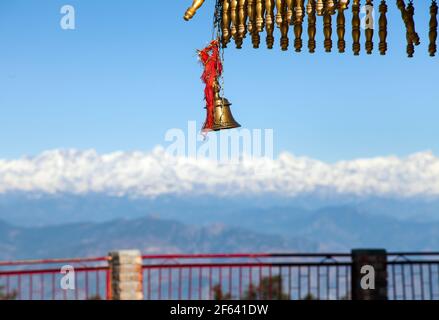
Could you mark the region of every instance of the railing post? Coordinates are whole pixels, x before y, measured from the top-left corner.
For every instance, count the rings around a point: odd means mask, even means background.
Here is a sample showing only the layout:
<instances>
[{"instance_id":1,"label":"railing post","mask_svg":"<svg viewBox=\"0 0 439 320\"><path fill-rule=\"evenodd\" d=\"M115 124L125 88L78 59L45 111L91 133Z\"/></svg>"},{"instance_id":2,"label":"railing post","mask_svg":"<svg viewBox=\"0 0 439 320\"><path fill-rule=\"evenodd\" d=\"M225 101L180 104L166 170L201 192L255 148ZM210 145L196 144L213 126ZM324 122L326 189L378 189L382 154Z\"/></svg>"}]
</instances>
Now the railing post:
<instances>
[{"instance_id":1,"label":"railing post","mask_svg":"<svg viewBox=\"0 0 439 320\"><path fill-rule=\"evenodd\" d=\"M109 252L109 261L111 281L111 298L114 300L143 300L143 285L142 262L141 253L137 250L124 250L122 251Z\"/></svg>"},{"instance_id":2,"label":"railing post","mask_svg":"<svg viewBox=\"0 0 439 320\"><path fill-rule=\"evenodd\" d=\"M387 265L387 252L383 249L358 249L356 250L352 250L352 267L351 292L353 300L388 300Z\"/></svg>"}]
</instances>

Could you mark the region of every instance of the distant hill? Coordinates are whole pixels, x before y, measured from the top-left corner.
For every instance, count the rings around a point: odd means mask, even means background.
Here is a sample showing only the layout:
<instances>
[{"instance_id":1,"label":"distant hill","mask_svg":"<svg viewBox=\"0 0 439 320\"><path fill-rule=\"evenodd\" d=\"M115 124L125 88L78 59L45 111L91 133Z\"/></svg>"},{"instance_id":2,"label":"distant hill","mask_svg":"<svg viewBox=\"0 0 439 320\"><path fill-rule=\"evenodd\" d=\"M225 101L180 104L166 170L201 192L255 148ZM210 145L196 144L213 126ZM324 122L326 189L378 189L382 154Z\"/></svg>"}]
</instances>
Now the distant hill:
<instances>
[{"instance_id":1,"label":"distant hill","mask_svg":"<svg viewBox=\"0 0 439 320\"><path fill-rule=\"evenodd\" d=\"M289 234L290 236L303 237L311 239L319 244L319 251L343 251L358 247L384 248L395 251L439 251L439 222L420 222L404 220L399 220L395 218L383 215L363 213L354 208L346 207L327 207L308 214L298 215L291 217L281 225L279 225L278 232L271 229L269 230L277 234ZM288 230L284 226L291 226Z\"/></svg>"},{"instance_id":2,"label":"distant hill","mask_svg":"<svg viewBox=\"0 0 439 320\"><path fill-rule=\"evenodd\" d=\"M288 219L321 209L332 207L352 208L359 212L367 214L387 216L401 220L407 220L421 222L439 222L439 199L403 199L377 198L333 197L327 198L310 195L303 197L290 198L271 196L266 194L262 196L235 197L189 196L163 196L155 198L141 198L119 197L95 193L81 195L63 194L50 195L46 194L18 193L0 194L0 219L17 226L42 226L84 222L102 222L125 218L132 219L148 216L159 216L166 219L181 221L187 224L194 224L203 223L208 224L217 222L231 224L237 215L247 215L246 219L255 215L259 218L266 216L276 215L277 219L284 217ZM275 224L279 221L272 219L264 223ZM259 220L250 218L255 224Z\"/></svg>"},{"instance_id":3,"label":"distant hill","mask_svg":"<svg viewBox=\"0 0 439 320\"><path fill-rule=\"evenodd\" d=\"M10 194L0 196L0 231L0 257L28 257L101 255L115 248L138 248L144 251L163 253L167 252L270 251L348 251L355 247L379 247L397 251L426 250L439 251L439 204L437 200L417 199L340 199L303 198L289 199L264 196L259 198L161 197L153 199L141 198L115 197L97 194L77 195L37 195Z\"/></svg>"},{"instance_id":4,"label":"distant hill","mask_svg":"<svg viewBox=\"0 0 439 320\"><path fill-rule=\"evenodd\" d=\"M121 249L138 249L145 253L203 253L226 252L281 252L316 251L317 245L305 239L264 234L250 231L240 228L217 225L202 227L188 226L178 222L147 217L133 220L117 220L101 223L87 223L69 224L57 226L24 228L16 227L0 221L0 260L41 258L99 256L107 254L110 250Z\"/></svg>"},{"instance_id":5,"label":"distant hill","mask_svg":"<svg viewBox=\"0 0 439 320\"><path fill-rule=\"evenodd\" d=\"M222 216L222 221L230 225L237 225L238 220L241 227L258 232L267 232L274 234L309 239L319 244L319 251L348 251L356 247L385 248L389 250L404 251L410 250L433 251L439 251L439 222L431 221L425 222L412 219L398 219L388 215L366 213L354 207L346 206L335 206L312 210L306 210L298 208L278 207L263 209L240 210L233 213Z\"/></svg>"}]
</instances>

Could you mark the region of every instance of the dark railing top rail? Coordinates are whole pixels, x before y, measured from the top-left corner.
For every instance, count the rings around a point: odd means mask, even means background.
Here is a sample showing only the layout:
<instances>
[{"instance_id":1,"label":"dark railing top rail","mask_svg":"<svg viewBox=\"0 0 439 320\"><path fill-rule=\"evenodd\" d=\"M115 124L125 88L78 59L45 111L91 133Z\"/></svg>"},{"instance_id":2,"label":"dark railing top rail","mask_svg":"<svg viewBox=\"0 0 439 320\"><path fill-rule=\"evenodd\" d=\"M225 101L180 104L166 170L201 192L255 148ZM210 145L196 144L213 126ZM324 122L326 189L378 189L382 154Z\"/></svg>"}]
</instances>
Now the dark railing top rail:
<instances>
[{"instance_id":1,"label":"dark railing top rail","mask_svg":"<svg viewBox=\"0 0 439 320\"><path fill-rule=\"evenodd\" d=\"M438 263L439 261L439 252L427 252L421 253L410 252L406 253L387 253L388 259L387 263L390 264L394 264L415 263L421 264L430 263Z\"/></svg>"},{"instance_id":2,"label":"dark railing top rail","mask_svg":"<svg viewBox=\"0 0 439 320\"><path fill-rule=\"evenodd\" d=\"M156 259L217 259L228 258L232 259L247 258L308 258L331 257L350 257L352 253L334 252L332 253L230 253L198 254L171 254L149 255L143 255L142 257L144 260L149 259L153 260ZM439 256L439 252L388 252L387 255L390 256Z\"/></svg>"},{"instance_id":3,"label":"dark railing top rail","mask_svg":"<svg viewBox=\"0 0 439 320\"><path fill-rule=\"evenodd\" d=\"M387 261L387 264L390 265L420 265L437 264L439 263L439 259L437 260L399 260Z\"/></svg>"},{"instance_id":4,"label":"dark railing top rail","mask_svg":"<svg viewBox=\"0 0 439 320\"><path fill-rule=\"evenodd\" d=\"M387 255L390 256L439 256L439 252L388 252Z\"/></svg>"},{"instance_id":5,"label":"dark railing top rail","mask_svg":"<svg viewBox=\"0 0 439 320\"><path fill-rule=\"evenodd\" d=\"M251 259L256 258L318 258L345 257L349 257L352 255L349 253L252 253L248 254L242 253L238 253L234 254L176 254L154 255L146 255L142 256L142 259L147 260L179 259L243 259L247 258Z\"/></svg>"},{"instance_id":6,"label":"dark railing top rail","mask_svg":"<svg viewBox=\"0 0 439 320\"><path fill-rule=\"evenodd\" d=\"M257 262L253 263L200 263L192 264L194 263L182 264L162 264L144 265L143 268L146 269L155 269L159 268L164 269L170 269L177 268L175 269L188 268L224 268L222 267L231 268L260 267L298 267L303 266L307 267L320 266L330 267L331 266L348 266L352 265L348 262L330 262L326 263L318 262L311 263L307 262L301 263L266 263Z\"/></svg>"}]
</instances>

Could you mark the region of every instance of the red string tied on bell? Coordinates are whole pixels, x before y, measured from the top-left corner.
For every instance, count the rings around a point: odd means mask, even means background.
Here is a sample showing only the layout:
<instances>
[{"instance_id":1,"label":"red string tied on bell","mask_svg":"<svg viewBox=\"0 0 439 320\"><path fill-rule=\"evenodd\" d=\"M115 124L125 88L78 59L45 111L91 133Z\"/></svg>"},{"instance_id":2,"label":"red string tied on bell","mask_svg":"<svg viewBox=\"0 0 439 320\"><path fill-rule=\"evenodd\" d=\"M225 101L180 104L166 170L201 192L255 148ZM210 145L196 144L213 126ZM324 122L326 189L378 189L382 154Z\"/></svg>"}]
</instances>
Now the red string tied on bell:
<instances>
[{"instance_id":1,"label":"red string tied on bell","mask_svg":"<svg viewBox=\"0 0 439 320\"><path fill-rule=\"evenodd\" d=\"M207 47L202 50L198 50L198 55L204 69L201 79L205 85L204 93L205 97L206 105L206 109L207 115L206 120L203 126L202 132L206 133L213 130L214 121L215 93L215 86L218 79L221 76L223 69L220 53L219 40L213 40Z\"/></svg>"}]
</instances>

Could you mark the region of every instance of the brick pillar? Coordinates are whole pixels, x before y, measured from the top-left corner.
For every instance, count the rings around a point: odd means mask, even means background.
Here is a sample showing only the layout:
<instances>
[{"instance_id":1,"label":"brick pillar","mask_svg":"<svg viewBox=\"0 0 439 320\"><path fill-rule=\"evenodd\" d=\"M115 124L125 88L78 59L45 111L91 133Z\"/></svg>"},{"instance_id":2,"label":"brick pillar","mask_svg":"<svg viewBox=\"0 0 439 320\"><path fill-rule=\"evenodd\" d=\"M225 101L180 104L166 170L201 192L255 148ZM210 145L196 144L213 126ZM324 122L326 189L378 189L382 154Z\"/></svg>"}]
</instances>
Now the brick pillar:
<instances>
[{"instance_id":1,"label":"brick pillar","mask_svg":"<svg viewBox=\"0 0 439 320\"><path fill-rule=\"evenodd\" d=\"M136 250L125 250L123 251L115 251L109 253L110 260L109 265L110 265L111 283L111 298L114 300L143 300L143 285L142 262L141 253Z\"/></svg>"},{"instance_id":2,"label":"brick pillar","mask_svg":"<svg viewBox=\"0 0 439 320\"><path fill-rule=\"evenodd\" d=\"M388 300L387 268L387 254L386 250L378 249L368 249L364 250L352 250L352 286L352 300ZM374 275L375 280L372 286L375 288L364 288L364 285L370 285L372 281L365 281L368 280L372 280ZM362 284L362 279L363 281L363 287ZM363 268L363 273L361 272Z\"/></svg>"}]
</instances>

